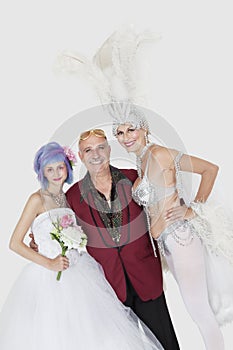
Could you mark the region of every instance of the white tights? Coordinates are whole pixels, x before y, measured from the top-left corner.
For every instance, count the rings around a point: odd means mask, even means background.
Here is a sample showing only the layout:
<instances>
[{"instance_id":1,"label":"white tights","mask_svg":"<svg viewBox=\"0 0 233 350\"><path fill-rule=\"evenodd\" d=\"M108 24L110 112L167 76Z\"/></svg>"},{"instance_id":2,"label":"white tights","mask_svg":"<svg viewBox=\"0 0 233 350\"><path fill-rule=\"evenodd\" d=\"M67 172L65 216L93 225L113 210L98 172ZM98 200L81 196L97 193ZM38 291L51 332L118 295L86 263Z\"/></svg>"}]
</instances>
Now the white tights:
<instances>
[{"instance_id":1,"label":"white tights","mask_svg":"<svg viewBox=\"0 0 233 350\"><path fill-rule=\"evenodd\" d=\"M166 239L165 244L169 252L166 252L166 258L169 268L177 282L183 299L187 309L190 315L199 328L201 333L207 350L224 350L224 343L223 336L209 303L205 269L203 246L199 238L195 234L192 241L189 245L183 246L181 245L169 234ZM183 232L182 229L176 229L176 234L180 236L189 234L189 232ZM188 226L185 230L191 230Z\"/></svg>"}]
</instances>

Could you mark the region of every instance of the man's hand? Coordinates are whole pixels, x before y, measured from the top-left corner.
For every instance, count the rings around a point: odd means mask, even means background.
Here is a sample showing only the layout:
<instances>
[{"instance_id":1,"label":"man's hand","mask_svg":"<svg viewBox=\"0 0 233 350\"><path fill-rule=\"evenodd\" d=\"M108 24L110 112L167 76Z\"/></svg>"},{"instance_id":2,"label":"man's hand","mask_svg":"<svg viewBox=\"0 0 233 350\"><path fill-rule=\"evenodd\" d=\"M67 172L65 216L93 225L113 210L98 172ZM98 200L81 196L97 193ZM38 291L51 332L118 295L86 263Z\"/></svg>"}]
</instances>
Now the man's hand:
<instances>
[{"instance_id":1,"label":"man's hand","mask_svg":"<svg viewBox=\"0 0 233 350\"><path fill-rule=\"evenodd\" d=\"M38 246L35 241L34 238L34 237L33 233L30 233L29 236L31 239L30 243L29 244L30 248L37 252L38 252Z\"/></svg>"}]
</instances>

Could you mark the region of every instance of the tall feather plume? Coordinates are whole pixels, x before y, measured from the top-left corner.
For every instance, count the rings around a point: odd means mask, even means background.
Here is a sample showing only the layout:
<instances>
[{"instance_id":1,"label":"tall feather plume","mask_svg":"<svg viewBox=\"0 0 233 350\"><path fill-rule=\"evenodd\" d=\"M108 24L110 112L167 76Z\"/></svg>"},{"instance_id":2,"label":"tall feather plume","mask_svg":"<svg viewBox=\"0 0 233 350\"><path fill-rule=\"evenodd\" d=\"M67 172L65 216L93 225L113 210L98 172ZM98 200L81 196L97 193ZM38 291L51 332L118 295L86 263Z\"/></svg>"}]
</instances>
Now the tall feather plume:
<instances>
[{"instance_id":1,"label":"tall feather plume","mask_svg":"<svg viewBox=\"0 0 233 350\"><path fill-rule=\"evenodd\" d=\"M145 50L141 52L147 43L151 43L161 39L159 35L149 31L137 33L134 28L130 26L114 32L107 39L94 55L92 60L78 53L65 51L60 54L57 61L58 70L77 74L81 78L88 79L95 90L102 104L110 103L114 101L129 101L136 104L146 104L146 98L148 95L146 87L147 73L145 57Z\"/></svg>"},{"instance_id":2,"label":"tall feather plume","mask_svg":"<svg viewBox=\"0 0 233 350\"><path fill-rule=\"evenodd\" d=\"M97 66L90 60L86 57L76 52L64 51L57 57L56 65L56 69L62 72L66 72L77 75L79 78L84 79L89 81L91 86L93 87L101 103L109 103L111 98L109 94L110 92L110 83L99 67Z\"/></svg>"},{"instance_id":3,"label":"tall feather plume","mask_svg":"<svg viewBox=\"0 0 233 350\"><path fill-rule=\"evenodd\" d=\"M161 38L159 35L149 31L145 31L138 34L132 26L115 32L108 38L96 53L93 58L93 63L100 68L109 81L111 100L127 100L132 103L141 104L146 104L147 96L148 98L147 83L148 73L146 65L147 63L145 55L145 50L142 51L147 43L151 43L156 41Z\"/></svg>"}]
</instances>

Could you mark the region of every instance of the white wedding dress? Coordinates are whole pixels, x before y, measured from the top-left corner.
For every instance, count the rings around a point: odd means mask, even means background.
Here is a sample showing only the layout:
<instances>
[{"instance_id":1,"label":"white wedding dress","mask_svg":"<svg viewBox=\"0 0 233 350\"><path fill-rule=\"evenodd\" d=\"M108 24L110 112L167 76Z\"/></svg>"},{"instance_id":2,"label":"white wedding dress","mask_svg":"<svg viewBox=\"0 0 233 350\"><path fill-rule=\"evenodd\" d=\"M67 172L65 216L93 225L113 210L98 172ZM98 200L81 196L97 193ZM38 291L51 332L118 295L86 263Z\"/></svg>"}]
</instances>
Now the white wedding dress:
<instances>
[{"instance_id":1,"label":"white wedding dress","mask_svg":"<svg viewBox=\"0 0 233 350\"><path fill-rule=\"evenodd\" d=\"M52 271L33 263L26 265L12 289L0 314L0 350L7 350L76 350L144 350L162 350L163 348L149 329L142 322L138 328L138 318L130 309L125 307L118 299L115 293L105 278L101 267L86 251L80 252L73 249L69 255L70 267L62 273L60 281L56 280L57 272ZM59 243L51 239L50 233L53 229L52 220L65 214L74 215L73 211L68 208L57 208L43 213L34 220L32 227L35 239L39 247L39 253L54 259L61 251Z\"/></svg>"}]
</instances>

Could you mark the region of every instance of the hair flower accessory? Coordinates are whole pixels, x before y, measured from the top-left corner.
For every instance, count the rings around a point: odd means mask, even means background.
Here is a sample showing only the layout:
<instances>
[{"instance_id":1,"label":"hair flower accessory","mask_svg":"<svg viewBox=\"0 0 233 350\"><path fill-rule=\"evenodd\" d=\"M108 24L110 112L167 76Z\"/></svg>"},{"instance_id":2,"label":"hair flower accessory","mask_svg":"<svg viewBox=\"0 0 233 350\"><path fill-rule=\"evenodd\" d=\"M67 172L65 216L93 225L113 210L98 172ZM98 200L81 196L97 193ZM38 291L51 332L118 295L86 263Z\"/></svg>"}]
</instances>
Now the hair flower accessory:
<instances>
[{"instance_id":1,"label":"hair flower accessory","mask_svg":"<svg viewBox=\"0 0 233 350\"><path fill-rule=\"evenodd\" d=\"M74 153L71 149L72 148L70 148L66 146L63 147L64 151L64 152L70 163L72 169L76 164L77 162L77 159Z\"/></svg>"}]
</instances>

